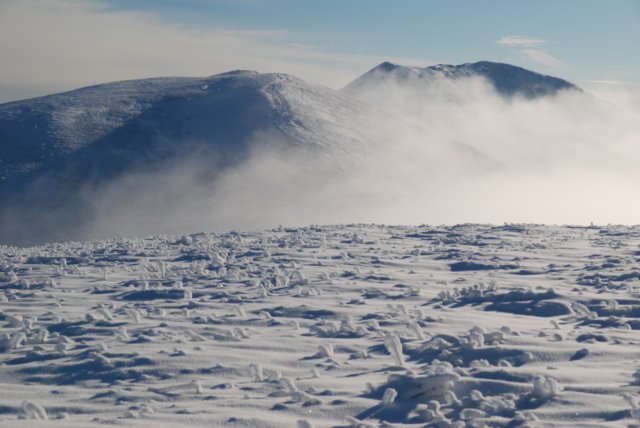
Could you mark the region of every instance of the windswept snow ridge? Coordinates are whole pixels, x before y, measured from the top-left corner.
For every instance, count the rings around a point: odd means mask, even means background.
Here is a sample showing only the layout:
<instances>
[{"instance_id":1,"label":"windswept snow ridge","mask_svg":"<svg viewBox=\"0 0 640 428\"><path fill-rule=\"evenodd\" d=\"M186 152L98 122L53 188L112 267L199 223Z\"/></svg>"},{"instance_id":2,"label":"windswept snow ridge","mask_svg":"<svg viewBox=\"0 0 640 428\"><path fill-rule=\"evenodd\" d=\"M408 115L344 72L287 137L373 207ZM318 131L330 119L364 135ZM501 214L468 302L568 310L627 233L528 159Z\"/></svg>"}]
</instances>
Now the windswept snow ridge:
<instances>
[{"instance_id":1,"label":"windswept snow ridge","mask_svg":"<svg viewBox=\"0 0 640 428\"><path fill-rule=\"evenodd\" d=\"M177 238L157 237L46 245L32 248L0 247L0 426L23 427L45 418L51 426L78 427L99 424L126 426L368 426L505 427L528 426L624 426L636 424L640 416L638 370L640 315L638 260L640 253L640 229L629 227L575 228L522 225L433 227L403 227L353 225L279 229L253 233L199 234Z\"/></svg>"}]
</instances>

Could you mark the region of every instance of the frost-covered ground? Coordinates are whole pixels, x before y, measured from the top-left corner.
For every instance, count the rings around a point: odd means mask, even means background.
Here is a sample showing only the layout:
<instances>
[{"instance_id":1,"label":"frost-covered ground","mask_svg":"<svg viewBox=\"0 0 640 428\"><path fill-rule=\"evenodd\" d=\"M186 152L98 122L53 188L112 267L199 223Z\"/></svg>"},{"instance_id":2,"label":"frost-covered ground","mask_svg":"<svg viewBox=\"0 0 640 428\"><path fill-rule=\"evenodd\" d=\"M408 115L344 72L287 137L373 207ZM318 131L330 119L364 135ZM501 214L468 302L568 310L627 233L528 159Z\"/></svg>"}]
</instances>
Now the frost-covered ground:
<instances>
[{"instance_id":1,"label":"frost-covered ground","mask_svg":"<svg viewBox=\"0 0 640 428\"><path fill-rule=\"evenodd\" d=\"M0 247L0 426L295 426L625 426L639 422L640 310L640 228L615 227L595 228L524 226L389 227L356 225L273 230L257 233L200 234L178 238L127 239L24 248Z\"/></svg>"}]
</instances>

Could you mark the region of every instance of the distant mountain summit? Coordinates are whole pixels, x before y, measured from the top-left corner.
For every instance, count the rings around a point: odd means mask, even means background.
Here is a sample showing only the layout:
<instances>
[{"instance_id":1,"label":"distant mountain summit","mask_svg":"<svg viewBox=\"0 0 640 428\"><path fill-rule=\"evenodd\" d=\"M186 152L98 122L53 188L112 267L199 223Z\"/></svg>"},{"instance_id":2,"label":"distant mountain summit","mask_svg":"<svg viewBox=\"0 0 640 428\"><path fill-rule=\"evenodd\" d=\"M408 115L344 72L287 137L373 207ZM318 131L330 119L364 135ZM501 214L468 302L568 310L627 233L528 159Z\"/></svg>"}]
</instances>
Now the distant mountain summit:
<instances>
[{"instance_id":1,"label":"distant mountain summit","mask_svg":"<svg viewBox=\"0 0 640 428\"><path fill-rule=\"evenodd\" d=\"M419 82L429 84L443 81L454 84L458 80L471 77L481 77L487 80L501 96L509 98L520 96L530 99L554 94L562 90L581 90L575 85L562 79L537 73L523 68L507 64L485 61L455 65L441 64L422 68L398 65L388 62L381 63L346 86L342 91L352 94L357 94L362 91L378 84L386 79L393 79L400 83L414 79Z\"/></svg>"}]
</instances>

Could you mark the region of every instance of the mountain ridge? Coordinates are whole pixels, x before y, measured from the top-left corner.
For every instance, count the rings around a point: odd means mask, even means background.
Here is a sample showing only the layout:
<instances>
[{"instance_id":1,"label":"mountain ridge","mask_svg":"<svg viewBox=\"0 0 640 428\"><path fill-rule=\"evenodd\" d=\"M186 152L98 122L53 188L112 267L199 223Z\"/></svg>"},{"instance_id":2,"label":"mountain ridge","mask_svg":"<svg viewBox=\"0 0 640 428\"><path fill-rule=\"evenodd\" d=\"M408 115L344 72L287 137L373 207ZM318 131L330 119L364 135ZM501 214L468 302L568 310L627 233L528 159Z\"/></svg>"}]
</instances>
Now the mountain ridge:
<instances>
[{"instance_id":1,"label":"mountain ridge","mask_svg":"<svg viewBox=\"0 0 640 428\"><path fill-rule=\"evenodd\" d=\"M254 150L262 150L318 153L317 162L326 161L338 167L361 152L373 135L354 130L369 128L353 124L369 121L371 110L359 101L337 91L311 84L286 74L236 71L203 78L159 78L134 80L91 86L63 93L0 105L0 197L4 202L0 215L0 242L21 242L21 231L51 239L75 237L60 224L80 225L92 216L94 195L102 193L114 182L131 176L160 175L181 165L196 164L206 180L211 183L224 172L249 159Z\"/></svg>"},{"instance_id":2,"label":"mountain ridge","mask_svg":"<svg viewBox=\"0 0 640 428\"><path fill-rule=\"evenodd\" d=\"M0 242L21 242L34 236L40 240L85 237L75 229L91 220L96 210L111 209L110 201L95 200L101 195L121 192L114 184L124 183L132 200L145 190L140 183L149 183L177 171L191 179L186 188L160 195L150 206L159 209L177 195L191 192L193 183L214 188L218 178L235 167L255 161L257 151L266 152L272 163L259 164L266 179L287 169L295 170L298 179L315 185L348 170L367 171L375 181L378 170L394 169L394 161L405 162L404 155L414 158L419 150L420 168L445 173L501 170L505 166L494 154L478 147L467 137L438 137L438 122L431 116L412 117L380 104L370 103L346 90L339 91L308 83L294 76L280 73L260 73L248 70L234 70L207 77L163 77L113 82L31 99L0 104L0 198L5 202L0 212ZM440 67L456 77L447 79L441 71L399 66L386 62L376 68L385 73L399 71L407 75L423 74L443 79L456 93L455 79L461 80L468 68ZM315 175L304 172L318 166L326 169ZM288 185L287 179L275 180L275 187ZM151 186L154 192L164 192L162 186ZM117 197L118 203L129 203L126 197ZM420 99L429 102L429 96Z\"/></svg>"},{"instance_id":3,"label":"mountain ridge","mask_svg":"<svg viewBox=\"0 0 640 428\"><path fill-rule=\"evenodd\" d=\"M203 78L169 77L130 80L89 86L71 91L20 101L14 101L0 105L0 175L7 180L23 175L95 144L123 148L122 134L126 131L136 132L137 145L161 138L179 140L207 140L210 145L223 148L231 142L236 147L244 145L258 132L276 132L283 138L295 138L299 133L283 93L289 85L307 96L320 97L334 104L345 101L345 96L285 74L277 73L260 74L252 71L237 70ZM319 138L310 138L311 143L322 144Z\"/></svg>"}]
</instances>

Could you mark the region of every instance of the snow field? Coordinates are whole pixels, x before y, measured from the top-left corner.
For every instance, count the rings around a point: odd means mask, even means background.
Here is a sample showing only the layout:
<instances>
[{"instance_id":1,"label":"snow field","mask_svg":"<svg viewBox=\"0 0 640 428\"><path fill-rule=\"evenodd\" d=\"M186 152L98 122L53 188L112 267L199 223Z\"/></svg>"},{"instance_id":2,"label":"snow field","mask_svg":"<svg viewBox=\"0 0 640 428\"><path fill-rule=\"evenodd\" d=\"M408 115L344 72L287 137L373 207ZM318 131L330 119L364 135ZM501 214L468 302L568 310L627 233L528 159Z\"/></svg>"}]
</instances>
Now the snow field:
<instances>
[{"instance_id":1,"label":"snow field","mask_svg":"<svg viewBox=\"0 0 640 428\"><path fill-rule=\"evenodd\" d=\"M578 228L524 225L428 227L349 225L267 230L262 232L203 233L176 238L160 237L57 244L26 248L0 246L0 426L80 426L110 424L122 426L407 426L627 426L638 422L640 300L638 294L640 229L631 227Z\"/></svg>"}]
</instances>

